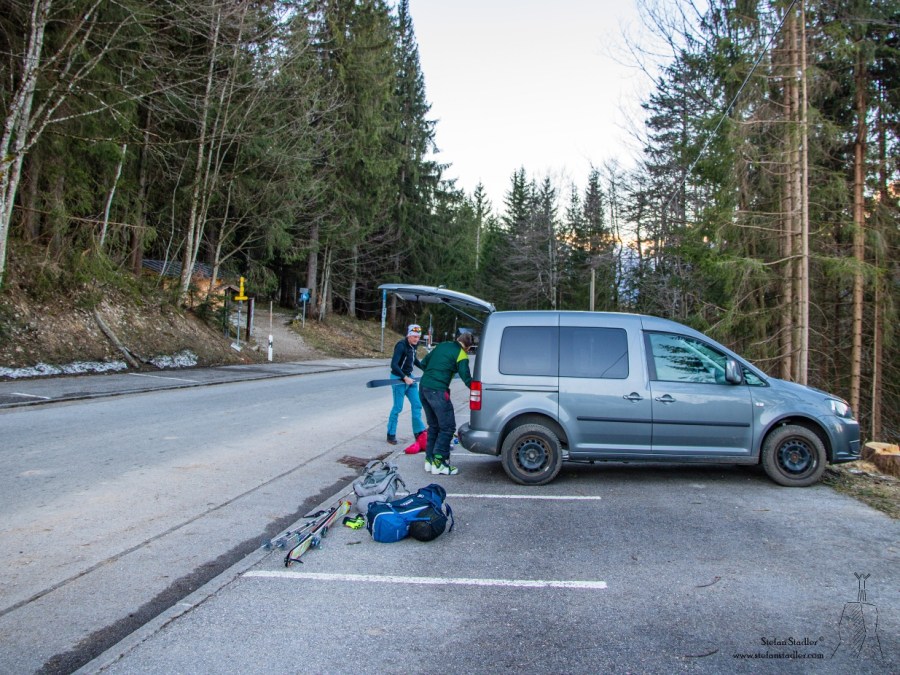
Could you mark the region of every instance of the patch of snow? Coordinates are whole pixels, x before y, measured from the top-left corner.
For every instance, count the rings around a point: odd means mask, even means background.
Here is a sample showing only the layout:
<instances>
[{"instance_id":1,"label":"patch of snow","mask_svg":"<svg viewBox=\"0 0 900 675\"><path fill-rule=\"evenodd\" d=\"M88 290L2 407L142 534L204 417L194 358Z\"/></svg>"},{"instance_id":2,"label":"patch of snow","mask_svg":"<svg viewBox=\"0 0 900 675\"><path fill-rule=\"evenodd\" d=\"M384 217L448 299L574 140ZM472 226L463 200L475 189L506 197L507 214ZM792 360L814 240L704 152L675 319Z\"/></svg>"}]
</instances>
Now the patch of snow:
<instances>
[{"instance_id":1,"label":"patch of snow","mask_svg":"<svg viewBox=\"0 0 900 675\"><path fill-rule=\"evenodd\" d=\"M150 359L150 363L161 369L168 368L179 368L196 366L198 362L198 358L194 353L189 350L184 350L172 356L161 356Z\"/></svg>"},{"instance_id":2,"label":"patch of snow","mask_svg":"<svg viewBox=\"0 0 900 675\"><path fill-rule=\"evenodd\" d=\"M24 368L12 368L0 367L0 378L16 379L32 377L94 373L126 370L129 366L123 361L114 361L112 362L75 362L58 366L40 363L32 367Z\"/></svg>"},{"instance_id":3,"label":"patch of snow","mask_svg":"<svg viewBox=\"0 0 900 675\"><path fill-rule=\"evenodd\" d=\"M26 368L14 368L0 367L0 379L17 379L35 377L86 374L93 373L114 372L128 370L128 364L123 361L112 361L110 362L77 362L61 365L53 365L42 363ZM160 369L193 367L198 364L198 357L189 350L184 350L172 356L161 356L153 358L149 362Z\"/></svg>"}]
</instances>

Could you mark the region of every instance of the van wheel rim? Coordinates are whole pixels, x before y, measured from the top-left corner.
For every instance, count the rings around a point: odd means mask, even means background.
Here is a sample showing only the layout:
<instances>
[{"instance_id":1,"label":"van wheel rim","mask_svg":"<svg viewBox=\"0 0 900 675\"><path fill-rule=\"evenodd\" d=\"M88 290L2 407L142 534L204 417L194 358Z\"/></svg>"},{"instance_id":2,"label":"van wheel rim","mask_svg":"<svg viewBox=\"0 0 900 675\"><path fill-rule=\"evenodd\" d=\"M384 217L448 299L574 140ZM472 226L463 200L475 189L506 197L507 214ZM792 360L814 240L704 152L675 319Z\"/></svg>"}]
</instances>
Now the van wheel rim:
<instances>
[{"instance_id":1,"label":"van wheel rim","mask_svg":"<svg viewBox=\"0 0 900 675\"><path fill-rule=\"evenodd\" d=\"M537 439L532 438L523 440L516 448L516 452L517 464L524 470L530 472L536 472L541 471L546 467L549 460L549 451L546 445Z\"/></svg>"},{"instance_id":2,"label":"van wheel rim","mask_svg":"<svg viewBox=\"0 0 900 675\"><path fill-rule=\"evenodd\" d=\"M787 473L792 475L801 474L809 470L814 464L814 456L810 448L806 443L799 439L791 439L782 444L778 452L778 462L780 467Z\"/></svg>"}]
</instances>

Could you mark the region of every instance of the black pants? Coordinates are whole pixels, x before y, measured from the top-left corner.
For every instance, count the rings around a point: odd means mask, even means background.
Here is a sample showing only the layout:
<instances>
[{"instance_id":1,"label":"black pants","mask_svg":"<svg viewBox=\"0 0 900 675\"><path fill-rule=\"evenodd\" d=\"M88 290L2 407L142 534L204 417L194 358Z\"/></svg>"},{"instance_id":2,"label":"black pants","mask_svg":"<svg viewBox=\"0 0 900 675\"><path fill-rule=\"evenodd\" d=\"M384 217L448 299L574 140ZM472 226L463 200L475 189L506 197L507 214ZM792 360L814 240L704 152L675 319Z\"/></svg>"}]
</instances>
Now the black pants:
<instances>
[{"instance_id":1,"label":"black pants","mask_svg":"<svg viewBox=\"0 0 900 675\"><path fill-rule=\"evenodd\" d=\"M425 388L420 386L420 398L428 426L426 453L426 459L433 461L437 458L449 462L451 441L456 428L454 408L450 399L450 392Z\"/></svg>"}]
</instances>

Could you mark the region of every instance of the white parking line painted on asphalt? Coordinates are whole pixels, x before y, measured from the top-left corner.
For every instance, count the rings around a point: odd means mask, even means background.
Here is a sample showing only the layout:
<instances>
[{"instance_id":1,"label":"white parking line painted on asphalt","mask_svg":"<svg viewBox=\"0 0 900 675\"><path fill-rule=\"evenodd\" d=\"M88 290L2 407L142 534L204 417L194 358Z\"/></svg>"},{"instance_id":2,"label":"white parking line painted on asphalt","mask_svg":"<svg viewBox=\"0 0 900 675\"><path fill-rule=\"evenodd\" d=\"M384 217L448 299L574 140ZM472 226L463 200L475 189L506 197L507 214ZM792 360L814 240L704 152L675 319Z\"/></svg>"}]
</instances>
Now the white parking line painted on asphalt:
<instances>
[{"instance_id":1,"label":"white parking line painted on asphalt","mask_svg":"<svg viewBox=\"0 0 900 675\"><path fill-rule=\"evenodd\" d=\"M558 588L588 590L602 590L608 588L605 581L571 580L486 579L472 578L396 576L389 575L347 574L257 570L244 573L243 577L289 579L300 580L362 582L422 585L458 585L504 587L545 588Z\"/></svg>"},{"instance_id":2,"label":"white parking line painted on asphalt","mask_svg":"<svg viewBox=\"0 0 900 675\"><path fill-rule=\"evenodd\" d=\"M10 395L24 397L29 398L33 398L45 400L50 400L51 397L35 395L15 392L11 392Z\"/></svg>"},{"instance_id":3,"label":"white parking line painted on asphalt","mask_svg":"<svg viewBox=\"0 0 900 675\"><path fill-rule=\"evenodd\" d=\"M181 378L165 376L160 376L147 374L133 373L127 373L130 375L137 377L145 377L158 379L173 380L177 380L185 382L197 383L199 380Z\"/></svg>"},{"instance_id":4,"label":"white parking line painted on asphalt","mask_svg":"<svg viewBox=\"0 0 900 675\"><path fill-rule=\"evenodd\" d=\"M448 493L445 497L452 498L473 498L496 499L519 499L542 500L558 500L562 501L575 500L581 500L598 501L603 498L599 496L563 495L558 496L554 495L521 495L499 494L476 494L454 493Z\"/></svg>"}]
</instances>

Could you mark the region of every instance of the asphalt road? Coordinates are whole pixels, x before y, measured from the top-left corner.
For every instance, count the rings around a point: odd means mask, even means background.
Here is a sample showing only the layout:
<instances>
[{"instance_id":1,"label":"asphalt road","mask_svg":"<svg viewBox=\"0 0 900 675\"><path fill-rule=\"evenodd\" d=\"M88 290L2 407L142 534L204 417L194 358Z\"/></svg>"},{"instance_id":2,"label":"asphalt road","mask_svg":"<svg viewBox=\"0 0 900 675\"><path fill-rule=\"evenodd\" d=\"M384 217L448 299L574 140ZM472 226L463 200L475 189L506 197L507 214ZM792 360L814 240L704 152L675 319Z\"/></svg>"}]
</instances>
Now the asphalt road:
<instances>
[{"instance_id":1,"label":"asphalt road","mask_svg":"<svg viewBox=\"0 0 900 675\"><path fill-rule=\"evenodd\" d=\"M351 457L363 462L384 451L385 392L365 389L363 382L384 373L385 363L368 361L306 364L299 375L267 377L265 368L217 369L162 373L153 378L118 375L2 383L0 396L28 394L62 402L0 409L0 598L0 673L71 672L259 547L260 542L296 520L359 472L340 460ZM279 363L269 375L291 373L288 367Z\"/></svg>"},{"instance_id":2,"label":"asphalt road","mask_svg":"<svg viewBox=\"0 0 900 675\"><path fill-rule=\"evenodd\" d=\"M378 371L334 372L0 412L5 441L9 427L41 432L29 445L3 446L0 483L4 496L21 481L41 479L3 506L0 551L11 551L13 523L31 543L7 558L50 551L43 564L15 559L44 581L44 594L31 588L13 597L6 595L15 560L4 560L0 672L63 672L104 648L81 672L145 673L638 672L750 672L883 673L900 671L900 523L823 485L798 490L776 486L755 468L567 464L556 481L538 489L511 484L495 459L457 451L458 477L427 476L420 455L396 457L411 489L435 480L447 487L457 526L432 543L376 544L366 532L338 528L299 565L284 568L282 552L259 549L260 534L281 530L318 505L333 503L357 472L337 462L346 455L366 458L384 451L383 428L390 392L360 387ZM22 519L21 512L52 506L62 513L67 502L72 534L84 529L81 541L35 531L39 521ZM162 450L166 437L157 430L169 416L175 416L173 445L184 447L184 438L212 439L168 466L162 456L150 462L149 449ZM86 451L66 453L71 441L39 413L55 409L77 428L78 443L95 447L90 471L71 476ZM130 466L101 451L118 440L142 466ZM53 456L70 458L54 476L22 475L29 465L47 471ZM245 437L233 418L267 421ZM454 389L459 422L465 421L464 391ZM246 416L227 406L233 399L244 401ZM103 513L115 532L101 537ZM74 622L80 634L56 640ZM50 503L56 485L69 499ZM208 567L217 573L193 585ZM105 481L106 502L95 499Z\"/></svg>"}]
</instances>

